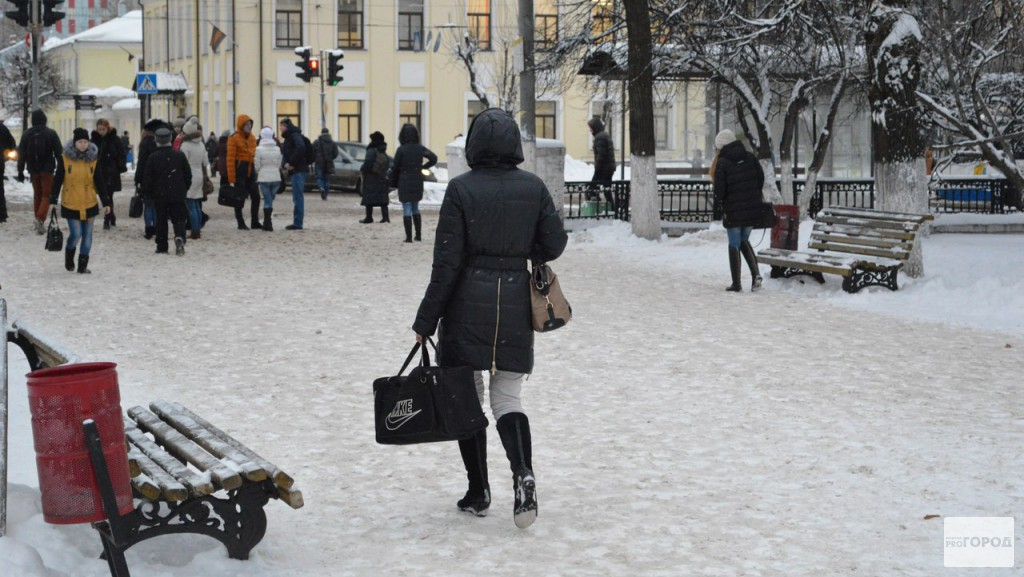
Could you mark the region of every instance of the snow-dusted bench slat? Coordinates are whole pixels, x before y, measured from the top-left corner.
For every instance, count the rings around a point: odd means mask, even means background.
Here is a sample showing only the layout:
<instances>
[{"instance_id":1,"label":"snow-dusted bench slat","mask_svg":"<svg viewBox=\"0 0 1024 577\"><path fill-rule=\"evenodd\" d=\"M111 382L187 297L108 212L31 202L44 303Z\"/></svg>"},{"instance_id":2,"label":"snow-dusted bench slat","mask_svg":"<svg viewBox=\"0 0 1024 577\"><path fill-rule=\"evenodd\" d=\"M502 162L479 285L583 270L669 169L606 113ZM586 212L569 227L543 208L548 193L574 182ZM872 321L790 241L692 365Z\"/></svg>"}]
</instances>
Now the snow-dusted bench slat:
<instances>
[{"instance_id":1,"label":"snow-dusted bench slat","mask_svg":"<svg viewBox=\"0 0 1024 577\"><path fill-rule=\"evenodd\" d=\"M786 278L800 274L807 274L824 284L823 272L843 276L843 289L852 293L871 285L884 286L892 290L898 290L897 279L898 271L910 256L920 227L933 217L929 213L920 215L859 209L832 208L822 211L817 219L806 251L795 251L779 249L764 249L757 254L761 262L772 266L771 278Z\"/></svg>"}]
</instances>

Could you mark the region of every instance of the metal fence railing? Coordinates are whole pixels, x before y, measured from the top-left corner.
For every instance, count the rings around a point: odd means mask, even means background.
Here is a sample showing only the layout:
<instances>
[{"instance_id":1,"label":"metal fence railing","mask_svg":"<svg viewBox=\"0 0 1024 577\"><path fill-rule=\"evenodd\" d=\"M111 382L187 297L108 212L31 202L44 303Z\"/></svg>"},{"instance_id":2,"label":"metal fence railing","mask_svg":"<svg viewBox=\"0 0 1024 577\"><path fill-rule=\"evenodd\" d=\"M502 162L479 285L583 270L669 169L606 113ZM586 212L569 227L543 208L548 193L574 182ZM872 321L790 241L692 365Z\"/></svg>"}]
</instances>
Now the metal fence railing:
<instances>
[{"instance_id":1,"label":"metal fence railing","mask_svg":"<svg viewBox=\"0 0 1024 577\"><path fill-rule=\"evenodd\" d=\"M1003 214L1015 210L1006 203L1010 196L1010 183L1004 179L981 178L938 179L929 185L929 208L934 213L976 213ZM610 187L597 185L587 182L566 182L564 211L567 219L610 219L629 220L630 181L613 181ZM658 180L661 220L672 222L709 222L716 219L712 186L708 179ZM869 179L818 179L810 204L809 213L813 218L823 207L876 208L875 182ZM804 193L805 181L799 180L793 182L798 197Z\"/></svg>"}]
</instances>

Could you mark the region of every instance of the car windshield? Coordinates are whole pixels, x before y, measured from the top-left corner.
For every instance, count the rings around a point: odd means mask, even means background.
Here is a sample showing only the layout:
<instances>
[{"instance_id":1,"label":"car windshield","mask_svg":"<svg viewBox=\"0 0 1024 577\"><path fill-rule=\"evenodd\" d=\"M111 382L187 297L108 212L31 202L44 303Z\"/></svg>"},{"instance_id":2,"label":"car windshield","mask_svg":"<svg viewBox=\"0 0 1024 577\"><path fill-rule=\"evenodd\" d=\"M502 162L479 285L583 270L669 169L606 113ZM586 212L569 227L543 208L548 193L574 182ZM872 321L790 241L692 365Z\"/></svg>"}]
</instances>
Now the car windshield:
<instances>
[{"instance_id":1,"label":"car windshield","mask_svg":"<svg viewBox=\"0 0 1024 577\"><path fill-rule=\"evenodd\" d=\"M361 161L365 160L366 154L366 146L361 144L345 142L339 142L338 145L340 149L354 159L361 162Z\"/></svg>"}]
</instances>

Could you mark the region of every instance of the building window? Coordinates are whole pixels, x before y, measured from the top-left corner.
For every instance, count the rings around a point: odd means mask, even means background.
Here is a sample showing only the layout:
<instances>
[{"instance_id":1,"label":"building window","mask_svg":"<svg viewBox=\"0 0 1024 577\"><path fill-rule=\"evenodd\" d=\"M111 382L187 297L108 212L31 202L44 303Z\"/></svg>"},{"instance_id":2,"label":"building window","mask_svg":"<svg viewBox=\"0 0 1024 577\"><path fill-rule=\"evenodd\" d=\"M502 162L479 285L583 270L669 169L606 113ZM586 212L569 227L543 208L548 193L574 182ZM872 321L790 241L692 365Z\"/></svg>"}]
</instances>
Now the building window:
<instances>
[{"instance_id":1,"label":"building window","mask_svg":"<svg viewBox=\"0 0 1024 577\"><path fill-rule=\"evenodd\" d=\"M539 0L535 2L535 49L539 51L553 50L558 40L558 14L557 7L554 0Z\"/></svg>"},{"instance_id":2,"label":"building window","mask_svg":"<svg viewBox=\"0 0 1024 577\"><path fill-rule=\"evenodd\" d=\"M614 27L614 0L595 0L592 12L592 37L600 37L609 32Z\"/></svg>"},{"instance_id":3,"label":"building window","mask_svg":"<svg viewBox=\"0 0 1024 577\"><path fill-rule=\"evenodd\" d=\"M364 48L363 35L363 11L362 0L338 0L338 47L343 48L360 49Z\"/></svg>"},{"instance_id":4,"label":"building window","mask_svg":"<svg viewBox=\"0 0 1024 577\"><path fill-rule=\"evenodd\" d=\"M661 150L669 149L669 136L670 132L669 125L670 109L668 104L655 104L654 109L654 128L656 149Z\"/></svg>"},{"instance_id":5,"label":"building window","mask_svg":"<svg viewBox=\"0 0 1024 577\"><path fill-rule=\"evenodd\" d=\"M535 105L535 119L536 137L540 138L553 139L557 138L556 130L557 122L557 103L554 101L537 101Z\"/></svg>"},{"instance_id":6,"label":"building window","mask_svg":"<svg viewBox=\"0 0 1024 577\"><path fill-rule=\"evenodd\" d=\"M275 14L275 47L280 48L292 48L299 47L302 43L302 9L300 0L279 0Z\"/></svg>"},{"instance_id":7,"label":"building window","mask_svg":"<svg viewBox=\"0 0 1024 577\"><path fill-rule=\"evenodd\" d=\"M287 118L291 120L294 125L300 127L302 126L301 115L301 107L302 101L298 100L278 100L276 103L276 120L275 129L279 128L281 121Z\"/></svg>"},{"instance_id":8,"label":"building window","mask_svg":"<svg viewBox=\"0 0 1024 577\"><path fill-rule=\"evenodd\" d=\"M423 50L424 19L423 7L423 0L399 0L398 25L398 50Z\"/></svg>"},{"instance_id":9,"label":"building window","mask_svg":"<svg viewBox=\"0 0 1024 577\"><path fill-rule=\"evenodd\" d=\"M468 0L467 5L467 18L468 34L480 50L491 50L491 13L490 0Z\"/></svg>"},{"instance_id":10,"label":"building window","mask_svg":"<svg viewBox=\"0 0 1024 577\"><path fill-rule=\"evenodd\" d=\"M423 105L422 101L403 100L399 102L399 123L402 127L406 124L411 124L417 128L421 133L422 138L422 113Z\"/></svg>"},{"instance_id":11,"label":"building window","mask_svg":"<svg viewBox=\"0 0 1024 577\"><path fill-rule=\"evenodd\" d=\"M467 119L466 128L467 132L473 121L476 116L485 110L484 104L478 100L467 101Z\"/></svg>"},{"instance_id":12,"label":"building window","mask_svg":"<svg viewBox=\"0 0 1024 577\"><path fill-rule=\"evenodd\" d=\"M340 141L359 142L363 142L362 119L362 101L358 100L342 100L338 102L338 127L335 140Z\"/></svg>"}]
</instances>

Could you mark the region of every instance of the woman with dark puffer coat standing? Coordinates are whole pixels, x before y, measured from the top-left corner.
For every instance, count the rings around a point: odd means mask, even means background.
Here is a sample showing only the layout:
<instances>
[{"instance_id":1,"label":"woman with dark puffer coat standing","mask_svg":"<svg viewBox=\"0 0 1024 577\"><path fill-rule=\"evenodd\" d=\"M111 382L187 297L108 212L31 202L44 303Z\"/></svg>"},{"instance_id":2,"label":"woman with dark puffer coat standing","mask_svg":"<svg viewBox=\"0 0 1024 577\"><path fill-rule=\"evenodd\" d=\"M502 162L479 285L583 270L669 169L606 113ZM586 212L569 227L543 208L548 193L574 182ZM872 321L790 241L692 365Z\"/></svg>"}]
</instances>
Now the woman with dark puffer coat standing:
<instances>
[{"instance_id":1,"label":"woman with dark puffer coat standing","mask_svg":"<svg viewBox=\"0 0 1024 577\"><path fill-rule=\"evenodd\" d=\"M715 137L715 145L718 152L711 169L716 204L724 210L723 224L728 234L730 268L732 283L726 290L732 292L741 292L740 269L740 253L744 257L749 267L752 278L751 292L760 289L762 282L755 253L748 240L754 226L759 223L762 213L762 191L764 183L764 173L756 157L746 149L731 130L725 129Z\"/></svg>"},{"instance_id":2,"label":"woman with dark puffer coat standing","mask_svg":"<svg viewBox=\"0 0 1024 577\"><path fill-rule=\"evenodd\" d=\"M437 156L431 151L420 143L420 135L418 129L413 124L404 124L399 133L400 145L395 154L390 185L392 188L397 187L399 199L403 206L403 222L406 234L405 242L409 243L413 241L412 231L415 226L415 241L421 241L421 218L418 206L423 197L423 170L428 169L437 163ZM423 163L425 157L427 162Z\"/></svg>"},{"instance_id":3,"label":"woman with dark puffer coat standing","mask_svg":"<svg viewBox=\"0 0 1024 577\"><path fill-rule=\"evenodd\" d=\"M390 161L386 153L387 145L382 132L376 131L370 135L370 143L367 148L366 156L360 169L362 176L362 197L361 204L365 207L366 215L360 222L366 224L373 222L373 207L380 206L382 215L380 223L389 223L388 205L389 201L389 190L386 177Z\"/></svg>"},{"instance_id":4,"label":"woman with dark puffer coat standing","mask_svg":"<svg viewBox=\"0 0 1024 577\"><path fill-rule=\"evenodd\" d=\"M97 146L98 152L95 180L100 196L107 198L111 201L109 213L104 216L103 230L107 230L116 225L116 216L113 209L113 193L122 190L121 174L127 172L126 155L122 140L106 118L97 119L95 131L91 135L91 142Z\"/></svg>"},{"instance_id":5,"label":"woman with dark puffer coat standing","mask_svg":"<svg viewBox=\"0 0 1024 577\"><path fill-rule=\"evenodd\" d=\"M418 343L435 333L440 323L439 365L444 366L471 366L477 371L490 371L489 390L491 410L513 474L515 524L522 529L530 525L537 517L536 483L533 471L530 425L520 399L523 377L533 371L534 354L528 261L548 262L561 256L568 239L548 190L538 177L516 167L524 161L518 125L510 115L501 109L491 108L474 117L466 141L466 158L472 170L449 181L437 225L431 278L413 326ZM486 431L458 443L469 481L469 489L457 508L484 517L491 503L486 458ZM483 403L484 385L482 372L476 372L476 389Z\"/></svg>"}]
</instances>

